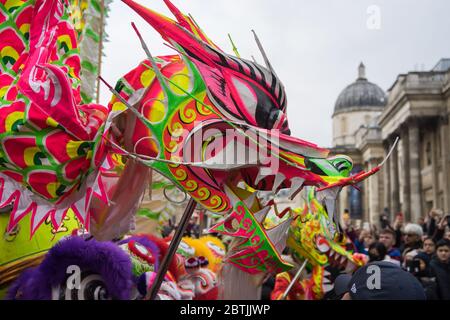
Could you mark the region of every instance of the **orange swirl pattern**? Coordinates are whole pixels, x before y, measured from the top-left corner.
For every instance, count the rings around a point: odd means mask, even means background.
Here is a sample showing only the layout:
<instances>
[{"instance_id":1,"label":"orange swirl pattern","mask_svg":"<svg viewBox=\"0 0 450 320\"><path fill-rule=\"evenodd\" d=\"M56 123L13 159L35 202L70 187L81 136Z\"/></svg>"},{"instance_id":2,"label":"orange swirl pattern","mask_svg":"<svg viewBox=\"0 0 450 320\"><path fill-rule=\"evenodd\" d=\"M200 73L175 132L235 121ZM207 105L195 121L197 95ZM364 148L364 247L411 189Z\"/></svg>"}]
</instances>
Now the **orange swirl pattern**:
<instances>
[{"instance_id":1,"label":"orange swirl pattern","mask_svg":"<svg viewBox=\"0 0 450 320\"><path fill-rule=\"evenodd\" d=\"M211 108L209 108L199 103L193 99L189 99L184 103L180 105L176 112L173 113L163 131L163 141L164 153L166 158L177 162L183 159L183 151L182 147L189 133L195 128L195 124L204 122L211 119L219 119L211 110L213 107L205 92L197 96L198 99ZM214 212L223 212L231 208L226 195L217 188L206 183L199 179L192 173L191 169L183 165L178 165L172 164L168 166L170 171L174 177L187 192L199 203L207 209Z\"/></svg>"}]
</instances>

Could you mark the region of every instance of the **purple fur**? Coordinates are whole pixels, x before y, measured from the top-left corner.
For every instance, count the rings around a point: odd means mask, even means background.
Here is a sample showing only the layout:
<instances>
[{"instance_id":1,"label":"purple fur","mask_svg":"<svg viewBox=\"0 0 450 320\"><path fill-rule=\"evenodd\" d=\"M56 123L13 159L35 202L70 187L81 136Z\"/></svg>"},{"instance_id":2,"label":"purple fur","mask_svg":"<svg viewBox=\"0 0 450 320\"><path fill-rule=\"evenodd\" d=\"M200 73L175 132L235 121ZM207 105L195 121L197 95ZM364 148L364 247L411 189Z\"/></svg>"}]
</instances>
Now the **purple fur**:
<instances>
[{"instance_id":1,"label":"purple fur","mask_svg":"<svg viewBox=\"0 0 450 320\"><path fill-rule=\"evenodd\" d=\"M59 284L63 284L69 275L66 271L69 265L76 265L80 267L82 271L88 271L99 274L103 279L110 295L115 299L125 300L130 299L133 282L131 261L128 255L120 248L112 242L99 242L95 240L86 241L78 237L70 237L60 241L47 253L46 257L39 267L24 271L11 287L8 292L7 299L15 299L18 291L22 292L19 299L26 300L47 300L51 299L51 287Z\"/></svg>"},{"instance_id":2,"label":"purple fur","mask_svg":"<svg viewBox=\"0 0 450 320\"><path fill-rule=\"evenodd\" d=\"M147 248L152 254L155 259L154 268L155 271L157 271L159 266L159 259L158 259L160 251L159 248L156 243L155 243L148 238L144 236L132 236L128 238L119 242L119 245L127 243L133 240L139 243Z\"/></svg>"},{"instance_id":3,"label":"purple fur","mask_svg":"<svg viewBox=\"0 0 450 320\"><path fill-rule=\"evenodd\" d=\"M5 300L15 300L18 293L22 287L31 289L33 287L31 284L33 281L33 279L36 268L29 268L25 270L20 274L20 275L8 289L7 293L5 297Z\"/></svg>"}]
</instances>

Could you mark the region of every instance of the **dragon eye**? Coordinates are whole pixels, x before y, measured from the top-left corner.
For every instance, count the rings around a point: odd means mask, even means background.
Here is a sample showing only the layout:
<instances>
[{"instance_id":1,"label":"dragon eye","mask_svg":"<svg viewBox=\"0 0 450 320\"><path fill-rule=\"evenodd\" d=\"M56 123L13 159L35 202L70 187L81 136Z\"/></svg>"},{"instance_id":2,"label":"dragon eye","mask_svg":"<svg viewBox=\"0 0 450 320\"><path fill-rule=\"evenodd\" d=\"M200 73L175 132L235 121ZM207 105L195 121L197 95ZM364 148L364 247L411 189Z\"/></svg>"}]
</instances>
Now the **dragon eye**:
<instances>
[{"instance_id":1,"label":"dragon eye","mask_svg":"<svg viewBox=\"0 0 450 320\"><path fill-rule=\"evenodd\" d=\"M337 170L342 176L348 176L350 173L353 167L353 163L352 159L347 156L343 155L338 155L329 159L331 163Z\"/></svg>"},{"instance_id":2,"label":"dragon eye","mask_svg":"<svg viewBox=\"0 0 450 320\"><path fill-rule=\"evenodd\" d=\"M246 112L253 116L255 115L258 102L256 93L254 91L252 87L243 80L240 79L236 77L233 77L232 80L234 87L236 90L238 94L239 99L242 103L244 108L245 108Z\"/></svg>"},{"instance_id":3,"label":"dragon eye","mask_svg":"<svg viewBox=\"0 0 450 320\"><path fill-rule=\"evenodd\" d=\"M201 256L199 257L198 258L198 262L201 267L207 266L209 263L208 259L206 257L202 256Z\"/></svg>"},{"instance_id":4,"label":"dragon eye","mask_svg":"<svg viewBox=\"0 0 450 320\"><path fill-rule=\"evenodd\" d=\"M253 118L257 125L262 128L269 129L281 129L284 133L289 130L287 125L286 116L275 101L267 91L254 81L244 79L236 77L231 77L233 89L232 92L234 99L238 104L242 114L250 116L250 119Z\"/></svg>"},{"instance_id":5,"label":"dragon eye","mask_svg":"<svg viewBox=\"0 0 450 320\"><path fill-rule=\"evenodd\" d=\"M199 261L196 257L192 257L188 259L185 262L185 267L189 269L190 268L195 268L199 266Z\"/></svg>"}]
</instances>

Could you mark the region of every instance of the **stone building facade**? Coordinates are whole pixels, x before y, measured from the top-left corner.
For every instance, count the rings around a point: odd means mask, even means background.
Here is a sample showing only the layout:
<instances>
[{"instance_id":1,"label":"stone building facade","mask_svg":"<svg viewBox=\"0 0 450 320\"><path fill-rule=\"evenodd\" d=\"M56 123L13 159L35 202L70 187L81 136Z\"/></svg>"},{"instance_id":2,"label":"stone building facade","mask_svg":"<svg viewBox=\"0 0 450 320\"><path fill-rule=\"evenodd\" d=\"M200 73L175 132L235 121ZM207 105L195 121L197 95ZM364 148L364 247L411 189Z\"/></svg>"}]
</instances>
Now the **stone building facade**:
<instances>
[{"instance_id":1,"label":"stone building facade","mask_svg":"<svg viewBox=\"0 0 450 320\"><path fill-rule=\"evenodd\" d=\"M399 75L389 90L383 106L381 102L381 94L372 86L366 85L366 93L352 92L355 97L346 99L346 104L340 104L342 94L349 97L348 86L337 100L333 117L333 153L344 153L352 156L357 171L361 169L369 170L381 162L398 139L397 147L393 149L391 156L380 172L364 181L357 192L351 188L344 188L339 198L339 210L349 209L352 218L378 224L380 213L387 207L391 221L397 213L402 212L406 220L415 222L431 208L442 208L446 213L450 212L450 129L449 124L450 102L450 59L441 59L431 71L415 71ZM343 116L353 122L348 132L339 127ZM379 105L366 97L377 94L380 99ZM361 205L356 207L352 204L359 201ZM356 101L365 101L355 107Z\"/></svg>"},{"instance_id":2,"label":"stone building facade","mask_svg":"<svg viewBox=\"0 0 450 320\"><path fill-rule=\"evenodd\" d=\"M450 108L450 59L441 59L431 71L413 72L399 75L389 91L388 103L379 120L385 152L389 149L394 140L398 137L400 146L395 149L387 164L387 169L385 173L385 186L384 199L392 213L403 212L407 220L416 221L433 207L442 209L446 212L450 212L450 132L448 123Z\"/></svg>"}]
</instances>

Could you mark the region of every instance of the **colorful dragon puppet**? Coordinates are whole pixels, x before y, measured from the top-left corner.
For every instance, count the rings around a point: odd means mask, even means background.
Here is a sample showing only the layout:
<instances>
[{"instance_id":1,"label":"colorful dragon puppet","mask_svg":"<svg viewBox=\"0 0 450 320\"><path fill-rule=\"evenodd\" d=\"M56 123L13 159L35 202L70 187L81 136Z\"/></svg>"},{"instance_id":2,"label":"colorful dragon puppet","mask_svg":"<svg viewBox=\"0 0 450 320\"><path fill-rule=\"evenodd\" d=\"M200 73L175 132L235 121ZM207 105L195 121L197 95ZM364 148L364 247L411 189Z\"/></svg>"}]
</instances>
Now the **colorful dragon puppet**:
<instances>
[{"instance_id":1,"label":"colorful dragon puppet","mask_svg":"<svg viewBox=\"0 0 450 320\"><path fill-rule=\"evenodd\" d=\"M333 279L333 271L351 273L359 267L363 265L367 262L366 256L358 253L352 253L346 246L348 240L345 235L338 232L335 222L329 219L328 215L325 209L315 197L316 188L309 188L307 196L307 201L294 220L291 225L287 242L287 246L292 250L297 262L306 259L311 270L311 276L294 285L292 291L288 294L288 299L314 300L322 299L326 293L330 292L334 288ZM290 273L285 272L277 275L275 290L272 295L273 299L278 299L283 296L284 292L293 278Z\"/></svg>"},{"instance_id":2,"label":"colorful dragon puppet","mask_svg":"<svg viewBox=\"0 0 450 320\"><path fill-rule=\"evenodd\" d=\"M112 90L115 95L108 107L94 104L83 104L80 95L80 64L77 35L69 18L67 2L62 0L10 1L0 0L0 51L2 55L0 81L1 104L0 113L0 207L14 203L9 230L25 215L31 213L31 234L49 217L57 229L69 209L73 210L80 222L98 239L112 239L127 232L146 184L149 166L174 182L207 210L223 214L225 218L213 231L236 237L225 259L226 274L254 286L268 273L286 271L292 266L281 259L280 251L285 246L285 233L291 220L267 231L261 223L271 203L261 203L256 193L237 186L244 184L255 190L276 192L284 188L290 189L289 196L294 197L305 185L317 186L317 199L324 204L331 220L338 221L334 207L336 197L343 186L352 185L378 171L380 167L351 176L352 160L345 156L328 157L328 151L308 142L291 137L286 114L287 101L284 89L255 34L266 66L227 54L210 40L191 17L184 15L168 0L164 0L178 21L165 17L130 0L122 0L155 28L175 51L174 55L153 58L141 38L147 59L122 78ZM127 160L123 171L114 159L117 153ZM242 290L242 297L256 298L256 291L251 294Z\"/></svg>"}]
</instances>

